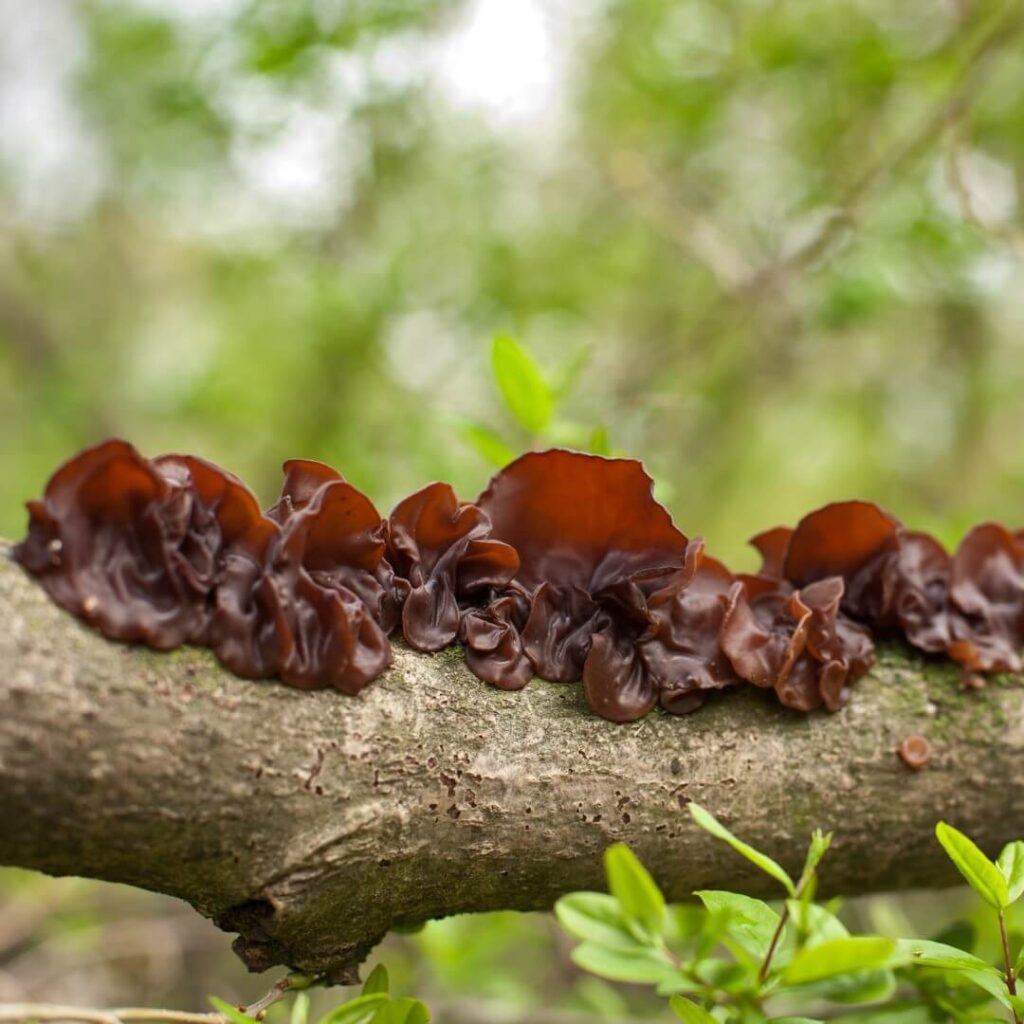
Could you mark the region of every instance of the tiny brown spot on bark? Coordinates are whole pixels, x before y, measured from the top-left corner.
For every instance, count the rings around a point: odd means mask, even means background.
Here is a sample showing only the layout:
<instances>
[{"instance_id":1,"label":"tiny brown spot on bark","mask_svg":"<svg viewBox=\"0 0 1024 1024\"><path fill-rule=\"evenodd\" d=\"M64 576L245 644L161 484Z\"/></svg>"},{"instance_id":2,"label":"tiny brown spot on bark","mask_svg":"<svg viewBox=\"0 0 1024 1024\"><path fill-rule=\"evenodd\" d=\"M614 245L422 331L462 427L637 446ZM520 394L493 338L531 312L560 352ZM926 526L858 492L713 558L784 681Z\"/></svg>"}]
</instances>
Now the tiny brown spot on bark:
<instances>
[{"instance_id":1,"label":"tiny brown spot on bark","mask_svg":"<svg viewBox=\"0 0 1024 1024\"><path fill-rule=\"evenodd\" d=\"M931 745L925 737L918 735L914 735L903 739L898 748L898 755L906 766L916 771L922 769L929 761L931 754Z\"/></svg>"}]
</instances>

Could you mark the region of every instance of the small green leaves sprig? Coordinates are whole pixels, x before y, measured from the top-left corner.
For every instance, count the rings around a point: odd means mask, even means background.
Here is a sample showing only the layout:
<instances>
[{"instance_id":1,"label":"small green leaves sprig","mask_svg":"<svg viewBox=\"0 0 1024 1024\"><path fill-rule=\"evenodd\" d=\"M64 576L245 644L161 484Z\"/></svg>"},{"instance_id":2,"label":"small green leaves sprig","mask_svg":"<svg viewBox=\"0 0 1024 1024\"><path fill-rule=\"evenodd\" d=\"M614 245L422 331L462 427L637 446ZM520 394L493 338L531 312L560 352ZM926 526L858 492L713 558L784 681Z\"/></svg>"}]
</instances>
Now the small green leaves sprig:
<instances>
[{"instance_id":1,"label":"small green leaves sprig","mask_svg":"<svg viewBox=\"0 0 1024 1024\"><path fill-rule=\"evenodd\" d=\"M392 997L387 969L380 963L370 972L358 995L330 1010L318 1019L317 1024L430 1024L431 1017L427 1006L419 1000L411 997ZM258 1019L212 995L208 1001L232 1024L257 1024ZM305 992L299 991L292 1005L288 1024L309 1024L310 999Z\"/></svg>"},{"instance_id":2,"label":"small green leaves sprig","mask_svg":"<svg viewBox=\"0 0 1024 1024\"><path fill-rule=\"evenodd\" d=\"M556 375L545 371L518 341L506 334L497 334L491 342L491 367L493 379L511 423L511 431L501 433L489 425L473 419L458 418L454 425L461 438L495 467L505 466L524 450L534 446L567 446L598 455L613 455L607 429L600 425L591 427L560 415L560 407L575 385L585 366L590 353L587 347L580 348Z\"/></svg>"},{"instance_id":3,"label":"small green leaves sprig","mask_svg":"<svg viewBox=\"0 0 1024 1024\"><path fill-rule=\"evenodd\" d=\"M851 934L836 914L837 905L815 903L818 867L829 848L831 835L814 832L802 870L796 879L769 856L737 838L705 808L690 803L692 820L776 881L784 893L778 906L740 894L716 890L696 891L699 904L667 905L656 883L628 847L617 843L605 852L609 893L582 892L567 895L555 907L562 928L581 941L571 956L579 967L610 980L653 985L679 1019L690 1024L782 1022L811 1024L820 1017L791 1015L801 1009L852 1022L991 1021L994 1002L1000 1004L1020 1024L1024 1001L1016 992L1016 981L1024 965L1024 952L1011 962L1003 911L1024 893L1024 843L1010 843L994 864L964 835L942 822L937 830L939 840L971 886L998 912L1005 960L1002 970L972 953L973 930L961 928L931 941Z\"/></svg>"},{"instance_id":4,"label":"small green leaves sprig","mask_svg":"<svg viewBox=\"0 0 1024 1024\"><path fill-rule=\"evenodd\" d=\"M991 861L970 838L943 820L936 827L936 837L955 866L973 890L996 912L1003 958L1002 971L977 957L968 956L949 946L935 951L936 943L906 943L911 956L918 965L927 962L932 966L950 966L935 960L947 955L963 963L955 968L973 985L981 989L1008 1009L1015 1024L1024 1023L1024 996L1018 994L1017 983L1024 968L1024 947L1013 960L1006 924L1005 911L1024 895L1024 842L1014 841L1006 845L995 862Z\"/></svg>"}]
</instances>

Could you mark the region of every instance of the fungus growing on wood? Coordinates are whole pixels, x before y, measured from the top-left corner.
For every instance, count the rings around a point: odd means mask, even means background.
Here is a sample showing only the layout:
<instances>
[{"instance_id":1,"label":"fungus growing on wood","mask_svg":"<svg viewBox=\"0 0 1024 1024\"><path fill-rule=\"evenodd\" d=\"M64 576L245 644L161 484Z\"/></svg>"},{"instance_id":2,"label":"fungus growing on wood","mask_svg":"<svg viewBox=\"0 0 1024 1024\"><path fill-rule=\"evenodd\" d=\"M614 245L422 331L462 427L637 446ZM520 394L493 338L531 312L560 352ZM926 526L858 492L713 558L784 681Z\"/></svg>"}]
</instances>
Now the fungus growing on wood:
<instances>
[{"instance_id":1,"label":"fungus growing on wood","mask_svg":"<svg viewBox=\"0 0 1024 1024\"><path fill-rule=\"evenodd\" d=\"M282 494L265 514L240 479L201 458L171 454L147 461L127 442L113 440L81 452L55 471L41 500L29 502L29 532L13 554L57 602L111 638L166 649L185 643L207 645L232 672L253 678L276 677L293 686L356 693L385 670L392 660L388 635L398 628L413 647L431 652L461 640L470 669L498 689L521 689L536 674L553 681L581 681L588 706L607 719L623 722L643 717L657 704L675 714L696 710L709 693L745 683L774 691L781 703L798 711L841 708L854 681L873 663L875 636L898 636L927 653L944 653L959 662L972 683L985 671L1021 671L1024 640L1024 534L990 522L972 529L951 557L935 538L908 529L870 501L832 503L806 516L795 528L777 527L752 539L764 562L758 575L736 576L676 528L639 462L558 450L528 453L497 474L475 503L461 502L447 483L432 483L400 502L385 521L369 499L329 466L306 459L285 462Z\"/></svg>"},{"instance_id":2,"label":"fungus growing on wood","mask_svg":"<svg viewBox=\"0 0 1024 1024\"><path fill-rule=\"evenodd\" d=\"M160 650L189 643L205 644L236 674L257 678L277 675L291 685L307 688L330 686L353 694L390 664L391 650L377 616L386 624L394 600L384 554L382 523L369 501L332 473L324 473L320 486L312 487L313 472L292 464L274 518L262 514L254 496L235 476L192 456L171 455L148 461L126 442L114 440L86 450L57 469L41 501L29 503L29 536L15 550L14 557L38 578L55 602L85 619L111 639L143 642Z\"/></svg>"},{"instance_id":3,"label":"fungus growing on wood","mask_svg":"<svg viewBox=\"0 0 1024 1024\"><path fill-rule=\"evenodd\" d=\"M49 481L42 500L29 502L29 536L15 550L15 558L38 579L53 600L115 640L141 642L160 650L204 640L210 616L209 600L217 580L219 555L225 530L241 539L246 532L244 508L248 493L236 478L224 474L216 503L193 486L190 464L171 458L159 464L147 462L126 442L111 441L86 450L60 467ZM206 464L196 463L197 472L202 473ZM253 514L260 514L253 498Z\"/></svg>"},{"instance_id":4,"label":"fungus growing on wood","mask_svg":"<svg viewBox=\"0 0 1024 1024\"><path fill-rule=\"evenodd\" d=\"M925 737L918 735L913 735L903 739L897 749L898 755L905 765L912 770L919 771L927 765L931 756L931 745Z\"/></svg>"},{"instance_id":5,"label":"fungus growing on wood","mask_svg":"<svg viewBox=\"0 0 1024 1024\"><path fill-rule=\"evenodd\" d=\"M718 634L732 577L723 566L704 556L702 541L691 542L675 527L667 510L654 499L652 481L639 462L555 450L526 454L496 475L477 501L491 520L493 536L512 545L521 555L515 582L525 594L529 609L522 627L522 648L540 677L554 681L583 680L587 703L601 716L617 721L630 721L645 715L659 701L668 711L694 711L706 692L738 681L719 647Z\"/></svg>"},{"instance_id":6,"label":"fungus growing on wood","mask_svg":"<svg viewBox=\"0 0 1024 1024\"><path fill-rule=\"evenodd\" d=\"M878 633L899 635L926 653L944 653L962 665L967 673L1021 670L1020 648L1024 645L1024 543L1021 536L994 522L977 525L964 537L952 559L938 541L926 534L906 530L899 521L870 502L850 501L825 506L804 518L790 536L783 559L782 575L795 586L834 575L842 577L846 588L842 603L843 611Z\"/></svg>"},{"instance_id":7,"label":"fungus growing on wood","mask_svg":"<svg viewBox=\"0 0 1024 1024\"><path fill-rule=\"evenodd\" d=\"M398 503L387 521L387 550L403 599L402 622L404 639L421 651L436 651L451 644L458 636L464 605L487 598L490 592L508 585L520 565L515 548L489 537L491 526L486 514L476 505L459 501L449 484L433 483Z\"/></svg>"},{"instance_id":8,"label":"fungus growing on wood","mask_svg":"<svg viewBox=\"0 0 1024 1024\"><path fill-rule=\"evenodd\" d=\"M874 648L869 631L846 618L839 610L845 586L841 577L831 576L796 590L780 582L773 583L763 578L747 578L734 586L722 632L722 646L740 677L757 686L774 690L783 705L805 712L823 706L835 712L847 701L849 685L869 669L874 659Z\"/></svg>"}]
</instances>

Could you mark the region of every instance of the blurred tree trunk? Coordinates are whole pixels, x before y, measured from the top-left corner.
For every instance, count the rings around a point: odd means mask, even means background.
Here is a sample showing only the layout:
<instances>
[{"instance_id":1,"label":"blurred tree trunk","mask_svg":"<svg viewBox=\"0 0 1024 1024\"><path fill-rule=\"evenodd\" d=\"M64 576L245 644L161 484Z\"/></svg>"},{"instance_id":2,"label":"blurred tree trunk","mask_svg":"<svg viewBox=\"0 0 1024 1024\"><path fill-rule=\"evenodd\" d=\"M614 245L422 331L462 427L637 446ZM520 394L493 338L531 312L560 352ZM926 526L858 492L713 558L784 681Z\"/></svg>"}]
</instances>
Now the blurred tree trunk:
<instances>
[{"instance_id":1,"label":"blurred tree trunk","mask_svg":"<svg viewBox=\"0 0 1024 1024\"><path fill-rule=\"evenodd\" d=\"M585 710L578 687L535 682L520 694L497 691L471 677L455 651L429 658L397 647L394 669L356 698L237 679L220 670L206 653L192 650L163 654L110 644L55 607L15 565L0 559L0 817L0 862L58 874L77 874L126 883L182 897L226 930L241 932L235 949L253 970L281 963L343 979L390 927L463 911L546 908L564 891L603 887L601 851L616 839L631 844L673 900L698 887L724 887L775 896L775 884L691 824L685 803L694 798L795 872L814 826L836 832L822 881L826 892L854 892L951 884L956 876L932 835L937 818L948 817L990 850L1024 833L1024 811L1012 785L1024 751L1024 687L996 681L980 692L962 692L952 664L926 664L902 651L882 650L877 668L857 685L851 705L838 715L791 713L752 688L725 695L689 718L653 714L631 726L612 725ZM913 733L927 736L935 751L924 771L912 772L895 755L900 741Z\"/></svg>"}]
</instances>

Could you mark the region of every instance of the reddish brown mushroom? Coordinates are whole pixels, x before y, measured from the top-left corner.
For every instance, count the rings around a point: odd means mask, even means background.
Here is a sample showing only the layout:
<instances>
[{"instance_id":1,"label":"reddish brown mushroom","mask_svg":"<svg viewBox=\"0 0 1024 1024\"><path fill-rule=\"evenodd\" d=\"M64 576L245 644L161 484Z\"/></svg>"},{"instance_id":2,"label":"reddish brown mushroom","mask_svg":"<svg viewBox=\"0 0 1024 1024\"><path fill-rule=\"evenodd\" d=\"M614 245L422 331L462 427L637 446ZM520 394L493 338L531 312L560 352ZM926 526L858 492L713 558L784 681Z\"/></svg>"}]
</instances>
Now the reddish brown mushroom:
<instances>
[{"instance_id":1,"label":"reddish brown mushroom","mask_svg":"<svg viewBox=\"0 0 1024 1024\"><path fill-rule=\"evenodd\" d=\"M377 619L386 620L395 601L384 553L382 521L368 501L327 467L296 473L292 463L276 519L263 515L254 496L236 477L201 459L173 454L149 462L124 441L110 441L83 452L61 467L48 484L43 501L30 503L30 535L15 551L15 558L36 575L58 603L86 619L112 639L144 642L161 650L187 642L207 644L236 674L252 677L277 675L294 686L329 686L354 693L390 663L390 647Z\"/></svg>"},{"instance_id":2,"label":"reddish brown mushroom","mask_svg":"<svg viewBox=\"0 0 1024 1024\"><path fill-rule=\"evenodd\" d=\"M1024 640L1024 542L1000 524L986 523L975 527L965 536L953 558L950 576L950 597L956 613L951 624L952 641L947 652L969 671L1020 671L1022 667L1020 653Z\"/></svg>"},{"instance_id":3,"label":"reddish brown mushroom","mask_svg":"<svg viewBox=\"0 0 1024 1024\"><path fill-rule=\"evenodd\" d=\"M431 651L461 639L471 671L498 688L521 689L535 673L555 681L581 680L589 707L615 721L634 721L658 704L671 713L693 711L709 693L743 682L773 690L783 704L799 710L838 709L873 659L873 634L902 636L922 651L947 654L963 666L966 680L982 683L981 672L1021 670L1024 641L1024 534L990 522L970 530L953 557L931 536L906 530L896 519L868 501L839 502L812 512L793 529L779 527L752 538L763 562L759 575L736 577L675 528L640 463L558 450L526 454L496 475L476 503L460 502L448 484L432 483L398 504L385 523L369 499L326 464L301 459L286 462L282 495L265 515L242 481L209 462L182 454L147 460L126 442L114 440L83 451L56 470L41 501L29 502L29 533L13 554L57 602L111 637L164 649L183 643L206 644L229 669L249 677L277 676L293 686L357 692L391 663L387 634L399 623L412 646Z\"/></svg>"},{"instance_id":4,"label":"reddish brown mushroom","mask_svg":"<svg viewBox=\"0 0 1024 1024\"><path fill-rule=\"evenodd\" d=\"M918 735L913 735L903 739L897 749L899 757L907 767L915 771L919 771L927 765L931 756L931 745L925 737Z\"/></svg>"},{"instance_id":5,"label":"reddish brown mushroom","mask_svg":"<svg viewBox=\"0 0 1024 1024\"><path fill-rule=\"evenodd\" d=\"M496 475L477 501L492 522L492 535L517 549L521 564L514 581L527 594L529 611L522 629L522 647L539 676L556 681L584 680L584 692L591 707L605 717L624 722L643 716L658 700L662 682L651 670L658 664L656 632L668 637L671 596L660 597L661 623L654 620L647 601L677 578L678 591L690 581L680 576L686 560L687 540L652 494L652 481L638 461L610 459L561 450L526 454ZM691 675L679 679L679 692L694 689Z\"/></svg>"},{"instance_id":6,"label":"reddish brown mushroom","mask_svg":"<svg viewBox=\"0 0 1024 1024\"><path fill-rule=\"evenodd\" d=\"M843 616L839 609L845 585L840 577L829 577L798 590L758 577L744 579L733 586L721 636L722 646L738 676L757 686L774 690L781 703L796 710L809 711L824 705L829 711L837 711L847 700L849 685L866 672L873 662L874 648L869 632Z\"/></svg>"},{"instance_id":7,"label":"reddish brown mushroom","mask_svg":"<svg viewBox=\"0 0 1024 1024\"><path fill-rule=\"evenodd\" d=\"M161 468L149 463L127 442L112 440L85 450L61 466L49 481L42 500L29 502L29 536L14 549L14 558L35 575L57 604L85 619L111 639L143 642L161 650L187 642L202 642L209 618L209 598L216 581L217 559L223 530L212 507L191 487L187 469L169 464ZM245 490L233 477L228 486Z\"/></svg>"},{"instance_id":8,"label":"reddish brown mushroom","mask_svg":"<svg viewBox=\"0 0 1024 1024\"><path fill-rule=\"evenodd\" d=\"M413 647L423 651L436 651L450 644L458 635L462 614L459 604L475 598L483 605L493 591L506 587L520 566L515 548L490 537L491 525L486 514L474 504L459 502L450 484L433 483L398 503L387 521L387 552L404 600L402 612L403 636Z\"/></svg>"}]
</instances>

